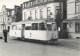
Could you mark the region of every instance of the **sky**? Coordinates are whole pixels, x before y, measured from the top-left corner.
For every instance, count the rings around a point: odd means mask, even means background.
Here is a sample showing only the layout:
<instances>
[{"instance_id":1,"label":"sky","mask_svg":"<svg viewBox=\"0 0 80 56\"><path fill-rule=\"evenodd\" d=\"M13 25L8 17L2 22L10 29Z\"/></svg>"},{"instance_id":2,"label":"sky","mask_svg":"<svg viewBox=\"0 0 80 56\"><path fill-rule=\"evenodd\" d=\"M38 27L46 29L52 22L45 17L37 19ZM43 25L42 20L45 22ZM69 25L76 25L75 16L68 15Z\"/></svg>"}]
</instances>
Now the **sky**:
<instances>
[{"instance_id":1,"label":"sky","mask_svg":"<svg viewBox=\"0 0 80 56\"><path fill-rule=\"evenodd\" d=\"M26 1L30 1L28 0L0 0L0 11L1 13L2 6L5 5L6 5L7 8L14 8L14 5L19 5Z\"/></svg>"}]
</instances>

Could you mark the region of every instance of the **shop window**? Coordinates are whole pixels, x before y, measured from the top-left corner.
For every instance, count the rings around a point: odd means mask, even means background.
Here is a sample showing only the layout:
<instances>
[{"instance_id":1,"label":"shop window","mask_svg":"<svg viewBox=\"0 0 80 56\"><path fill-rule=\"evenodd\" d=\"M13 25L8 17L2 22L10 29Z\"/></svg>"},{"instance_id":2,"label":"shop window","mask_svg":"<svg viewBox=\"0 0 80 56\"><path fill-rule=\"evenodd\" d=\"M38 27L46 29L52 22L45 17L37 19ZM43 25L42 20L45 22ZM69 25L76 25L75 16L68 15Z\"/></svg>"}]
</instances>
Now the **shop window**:
<instances>
[{"instance_id":1,"label":"shop window","mask_svg":"<svg viewBox=\"0 0 80 56\"><path fill-rule=\"evenodd\" d=\"M75 23L75 32L80 32L80 23Z\"/></svg>"}]
</instances>

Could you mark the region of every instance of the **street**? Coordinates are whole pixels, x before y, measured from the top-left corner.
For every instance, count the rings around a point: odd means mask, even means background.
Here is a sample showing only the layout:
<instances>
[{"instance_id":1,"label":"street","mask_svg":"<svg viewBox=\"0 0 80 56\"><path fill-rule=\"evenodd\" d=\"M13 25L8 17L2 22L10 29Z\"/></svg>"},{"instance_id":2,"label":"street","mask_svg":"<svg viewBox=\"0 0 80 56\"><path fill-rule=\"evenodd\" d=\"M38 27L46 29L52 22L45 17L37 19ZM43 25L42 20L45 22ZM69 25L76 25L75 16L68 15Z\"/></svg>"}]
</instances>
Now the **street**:
<instances>
[{"instance_id":1,"label":"street","mask_svg":"<svg viewBox=\"0 0 80 56\"><path fill-rule=\"evenodd\" d=\"M3 39L0 39L0 56L80 56L80 47L79 49L80 45L80 39L60 39L56 42L55 43L51 43L45 44L33 42L35 43L32 42L29 42L25 41L17 40L13 38L8 37L8 43L5 43Z\"/></svg>"}]
</instances>

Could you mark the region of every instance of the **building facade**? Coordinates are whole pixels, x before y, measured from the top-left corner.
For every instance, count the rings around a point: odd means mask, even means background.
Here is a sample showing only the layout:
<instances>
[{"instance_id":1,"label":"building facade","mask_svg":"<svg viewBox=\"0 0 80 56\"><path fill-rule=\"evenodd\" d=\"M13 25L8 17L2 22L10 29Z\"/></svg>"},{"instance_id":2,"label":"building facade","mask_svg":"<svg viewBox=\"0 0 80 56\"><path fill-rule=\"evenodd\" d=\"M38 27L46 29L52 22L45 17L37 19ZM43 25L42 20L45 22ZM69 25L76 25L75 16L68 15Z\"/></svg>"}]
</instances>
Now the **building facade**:
<instances>
[{"instance_id":1,"label":"building facade","mask_svg":"<svg viewBox=\"0 0 80 56\"><path fill-rule=\"evenodd\" d=\"M7 6L3 5L2 10L2 15L1 13L2 17L3 22L2 20L3 24L2 23L3 27L2 25L3 29L1 30L7 29L9 32L10 26L10 24L13 22L17 22L22 20L22 7L20 6L14 6L14 9L7 8L5 7ZM1 20L0 19L0 21L1 21Z\"/></svg>"},{"instance_id":2,"label":"building facade","mask_svg":"<svg viewBox=\"0 0 80 56\"><path fill-rule=\"evenodd\" d=\"M67 27L68 37L73 38L80 38L80 0L67 0L67 19L63 21L66 25L67 23Z\"/></svg>"},{"instance_id":3,"label":"building facade","mask_svg":"<svg viewBox=\"0 0 80 56\"><path fill-rule=\"evenodd\" d=\"M3 5L2 9L2 13L3 19L2 17L3 23L3 31L5 29L9 30L9 27L10 23L14 22L13 21L13 19L14 9L7 8L5 7L7 6Z\"/></svg>"},{"instance_id":4,"label":"building facade","mask_svg":"<svg viewBox=\"0 0 80 56\"><path fill-rule=\"evenodd\" d=\"M23 15L22 19L23 21L28 20L52 20L57 22L57 26L60 32L61 28L61 24L63 20L67 18L66 14L67 16L66 11L66 0L30 0L32 1L24 2L22 5L22 17Z\"/></svg>"},{"instance_id":5,"label":"building facade","mask_svg":"<svg viewBox=\"0 0 80 56\"><path fill-rule=\"evenodd\" d=\"M0 38L2 36L3 24L3 16L1 11L0 13Z\"/></svg>"},{"instance_id":6,"label":"building facade","mask_svg":"<svg viewBox=\"0 0 80 56\"><path fill-rule=\"evenodd\" d=\"M22 6L16 6L15 4L14 9L15 17L15 21L13 22L17 22L22 21Z\"/></svg>"}]
</instances>

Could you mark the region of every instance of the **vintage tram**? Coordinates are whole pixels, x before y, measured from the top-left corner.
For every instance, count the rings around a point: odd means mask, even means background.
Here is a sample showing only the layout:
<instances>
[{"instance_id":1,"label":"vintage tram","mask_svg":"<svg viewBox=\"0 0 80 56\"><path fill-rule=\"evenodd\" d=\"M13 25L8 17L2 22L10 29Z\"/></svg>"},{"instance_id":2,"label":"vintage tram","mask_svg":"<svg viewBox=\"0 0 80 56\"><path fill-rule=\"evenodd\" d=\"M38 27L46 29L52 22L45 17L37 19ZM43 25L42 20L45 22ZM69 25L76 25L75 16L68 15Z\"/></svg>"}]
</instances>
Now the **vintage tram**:
<instances>
[{"instance_id":1,"label":"vintage tram","mask_svg":"<svg viewBox=\"0 0 80 56\"><path fill-rule=\"evenodd\" d=\"M23 39L29 39L36 40L47 41L54 40L58 40L58 32L56 24L56 22L44 20L26 20L28 21L15 22L11 23L9 34L9 36Z\"/></svg>"}]
</instances>

